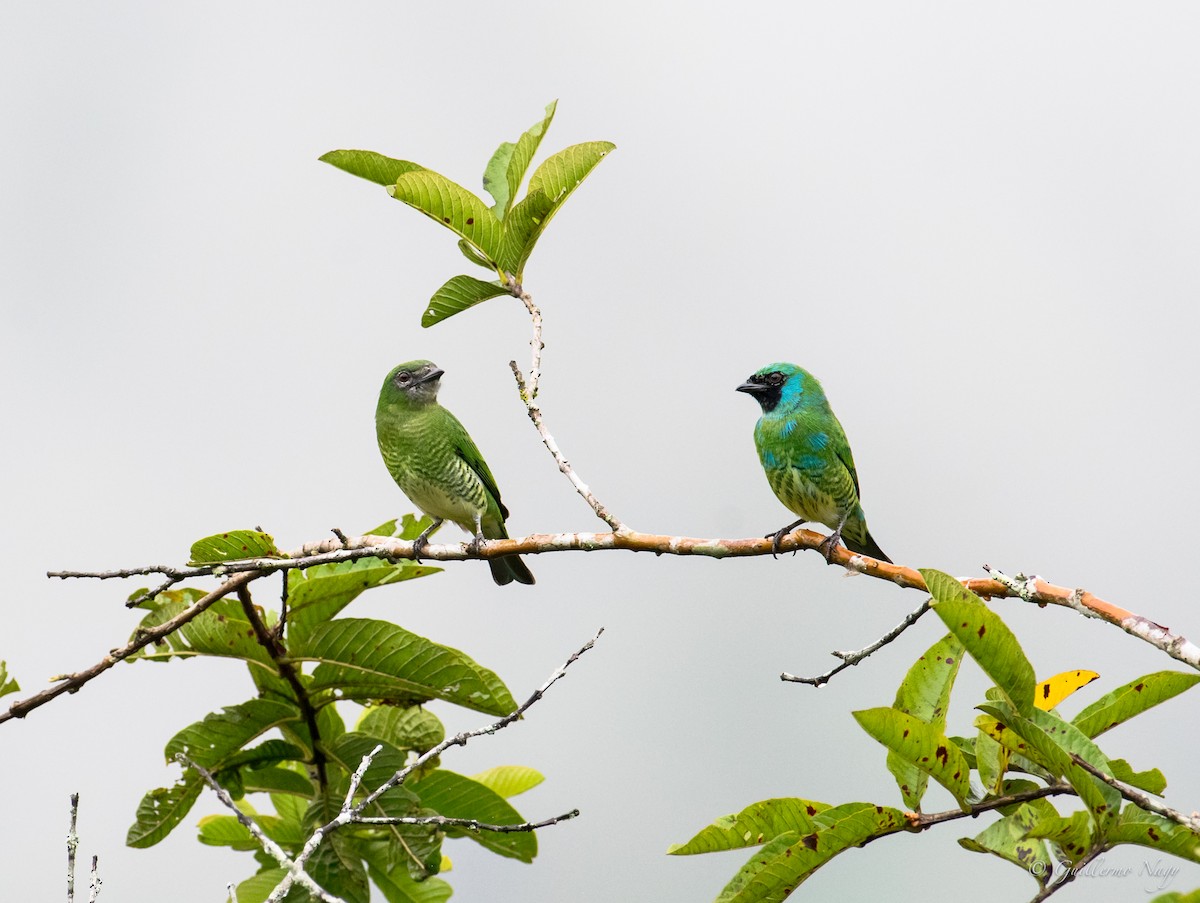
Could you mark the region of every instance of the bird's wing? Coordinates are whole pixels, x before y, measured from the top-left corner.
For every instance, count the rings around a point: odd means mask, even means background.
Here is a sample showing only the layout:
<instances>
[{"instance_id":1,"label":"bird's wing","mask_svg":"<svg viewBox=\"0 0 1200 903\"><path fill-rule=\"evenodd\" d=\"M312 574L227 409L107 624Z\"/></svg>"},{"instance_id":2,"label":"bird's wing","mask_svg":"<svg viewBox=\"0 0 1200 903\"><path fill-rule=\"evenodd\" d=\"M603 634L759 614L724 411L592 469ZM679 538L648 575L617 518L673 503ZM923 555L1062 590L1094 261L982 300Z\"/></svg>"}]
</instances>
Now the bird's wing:
<instances>
[{"instance_id":1,"label":"bird's wing","mask_svg":"<svg viewBox=\"0 0 1200 903\"><path fill-rule=\"evenodd\" d=\"M861 496L858 478L850 446L843 429L837 419L833 417L833 427L830 431L831 435L830 447L834 452L837 458L848 472L852 482L856 496Z\"/></svg>"},{"instance_id":2,"label":"bird's wing","mask_svg":"<svg viewBox=\"0 0 1200 903\"><path fill-rule=\"evenodd\" d=\"M455 427L453 441L455 453L477 476L490 496L495 502L502 520L506 520L510 514L502 502L497 484L485 460L467 431L451 414L451 419Z\"/></svg>"}]
</instances>

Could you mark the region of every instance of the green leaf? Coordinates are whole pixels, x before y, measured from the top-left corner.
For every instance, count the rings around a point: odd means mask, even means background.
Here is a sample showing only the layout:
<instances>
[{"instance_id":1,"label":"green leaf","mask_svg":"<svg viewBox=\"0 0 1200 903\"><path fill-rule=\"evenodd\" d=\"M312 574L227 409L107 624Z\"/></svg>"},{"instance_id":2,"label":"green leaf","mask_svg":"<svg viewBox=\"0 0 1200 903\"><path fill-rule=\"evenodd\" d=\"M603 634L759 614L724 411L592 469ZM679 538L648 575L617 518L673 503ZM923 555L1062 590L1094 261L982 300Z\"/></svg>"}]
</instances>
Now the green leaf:
<instances>
[{"instance_id":1,"label":"green leaf","mask_svg":"<svg viewBox=\"0 0 1200 903\"><path fill-rule=\"evenodd\" d=\"M266 557L275 558L283 558L288 557L276 548L273 538L268 534L255 530L235 530L206 537L195 542L191 547L189 566L193 567L227 561Z\"/></svg>"},{"instance_id":2,"label":"green leaf","mask_svg":"<svg viewBox=\"0 0 1200 903\"><path fill-rule=\"evenodd\" d=\"M516 702L498 676L459 651L433 642L387 622L367 619L339 619L318 626L311 635L302 639L292 653L294 659L320 662L313 673L309 692L329 691L339 698L401 700L409 703L438 698L478 711L498 716L510 713L516 708Z\"/></svg>"},{"instance_id":3,"label":"green leaf","mask_svg":"<svg viewBox=\"0 0 1200 903\"><path fill-rule=\"evenodd\" d=\"M1002 744L1046 767L1052 775L1065 778L1094 816L1101 830L1116 816L1120 802L1120 795L1114 788L1095 778L1071 759L1071 753L1077 754L1093 766L1107 773L1110 767L1106 757L1095 744L1074 726L1052 713L1033 708L1028 719L1002 703L979 705L979 709L998 720L1007 729L991 733ZM980 718L976 725L990 729Z\"/></svg>"},{"instance_id":4,"label":"green leaf","mask_svg":"<svg viewBox=\"0 0 1200 903\"><path fill-rule=\"evenodd\" d=\"M1010 815L990 825L974 838L963 838L958 841L959 845L970 851L994 855L1019 866L1031 874L1040 886L1044 886L1050 874L1053 861L1043 841L1036 839L1027 839L1026 834L1039 820L1038 810L1024 803Z\"/></svg>"},{"instance_id":5,"label":"green leaf","mask_svg":"<svg viewBox=\"0 0 1200 903\"><path fill-rule=\"evenodd\" d=\"M493 264L485 258L479 255L467 241L460 239L457 245L460 251L467 260L476 265L493 272L495 271Z\"/></svg>"},{"instance_id":6,"label":"green leaf","mask_svg":"<svg viewBox=\"0 0 1200 903\"><path fill-rule=\"evenodd\" d=\"M432 296L429 306L422 315L421 326L427 328L486 300L510 293L499 281L483 281L467 275L460 275L451 278Z\"/></svg>"},{"instance_id":7,"label":"green leaf","mask_svg":"<svg viewBox=\"0 0 1200 903\"><path fill-rule=\"evenodd\" d=\"M297 707L285 703L262 699L253 699L211 714L178 732L167 744L164 755L169 763L181 751L197 764L212 770L224 768L234 761L246 743L270 729L292 722L302 721L302 717Z\"/></svg>"},{"instance_id":8,"label":"green leaf","mask_svg":"<svg viewBox=\"0 0 1200 903\"><path fill-rule=\"evenodd\" d=\"M439 768L423 777L411 787L419 796L423 807L429 808L446 817L470 819L485 823L503 825L519 824L525 821L516 810L492 789L465 776ZM534 832L512 833L501 833L486 831L470 831L461 828L447 827L444 832L451 837L468 837L496 854L531 863L537 852L537 841Z\"/></svg>"},{"instance_id":9,"label":"green leaf","mask_svg":"<svg viewBox=\"0 0 1200 903\"><path fill-rule=\"evenodd\" d=\"M363 777L361 786L363 794L372 792L388 780L398 771L405 767L407 754L379 741L375 738L358 732L348 732L326 747L327 760L338 766L344 774L339 776L335 788L343 794L348 787L349 775L358 769L364 757L378 745L384 746L374 757ZM406 785L400 785L388 791L384 796L385 801L401 807L403 811L392 811L387 814L406 815L418 806L417 795Z\"/></svg>"},{"instance_id":10,"label":"green leaf","mask_svg":"<svg viewBox=\"0 0 1200 903\"><path fill-rule=\"evenodd\" d=\"M940 732L944 731L949 698L962 659L963 647L953 635L947 635L927 650L910 668L897 691L894 708L929 724ZM928 774L890 749L887 758L887 767L894 776L907 808L919 811L921 801L927 788Z\"/></svg>"},{"instance_id":11,"label":"green leaf","mask_svg":"<svg viewBox=\"0 0 1200 903\"><path fill-rule=\"evenodd\" d=\"M348 903L370 903L370 891L364 864L353 848L351 840L341 832L335 831L327 835L308 862L306 870L322 888Z\"/></svg>"},{"instance_id":12,"label":"green leaf","mask_svg":"<svg viewBox=\"0 0 1200 903\"><path fill-rule=\"evenodd\" d=\"M1109 763L1111 776L1124 783L1156 795L1161 795L1166 788L1167 784L1165 777L1161 771L1156 768L1141 772L1135 772L1125 759L1110 759Z\"/></svg>"},{"instance_id":13,"label":"green leaf","mask_svg":"<svg viewBox=\"0 0 1200 903\"><path fill-rule=\"evenodd\" d=\"M386 705L375 705L365 709L356 727L358 731L377 738L402 751L412 750L422 754L445 739L445 727L434 714L419 706L401 707Z\"/></svg>"},{"instance_id":14,"label":"green leaf","mask_svg":"<svg viewBox=\"0 0 1200 903\"><path fill-rule=\"evenodd\" d=\"M1200 681L1200 674L1171 671L1160 671L1145 675L1114 690L1085 708L1076 715L1072 722L1085 734L1092 738L1187 690Z\"/></svg>"},{"instance_id":15,"label":"green leaf","mask_svg":"<svg viewBox=\"0 0 1200 903\"><path fill-rule=\"evenodd\" d=\"M1002 781L1008 765L1008 751L987 733L981 730L977 733L975 745L976 765L980 778L986 792L990 794L996 792Z\"/></svg>"},{"instance_id":16,"label":"green leaf","mask_svg":"<svg viewBox=\"0 0 1200 903\"><path fill-rule=\"evenodd\" d=\"M553 155L541 164L532 176L526 197L513 207L504 222L503 237L498 258L494 257L503 271L514 275L518 282L522 280L525 266L538 240L548 224L570 195L604 157L616 147L611 142L597 141L571 146Z\"/></svg>"},{"instance_id":17,"label":"green leaf","mask_svg":"<svg viewBox=\"0 0 1200 903\"><path fill-rule=\"evenodd\" d=\"M0 697L13 693L18 692L20 688L16 680L9 677L5 660L0 662Z\"/></svg>"},{"instance_id":18,"label":"green leaf","mask_svg":"<svg viewBox=\"0 0 1200 903\"><path fill-rule=\"evenodd\" d=\"M493 208L498 218L502 219L507 215L530 163L555 114L557 101L553 101L545 107L545 116L519 137L517 143L503 142L489 161L483 176L484 187L496 202Z\"/></svg>"},{"instance_id":19,"label":"green leaf","mask_svg":"<svg viewBox=\"0 0 1200 903\"><path fill-rule=\"evenodd\" d=\"M258 850L260 845L247 828L241 824L234 815L211 815L202 818L198 824L198 838L201 843L212 846L228 846L238 850ZM273 816L249 813L253 820L270 838L286 848L300 849L307 839L298 823L290 823Z\"/></svg>"},{"instance_id":20,"label":"green leaf","mask_svg":"<svg viewBox=\"0 0 1200 903\"><path fill-rule=\"evenodd\" d=\"M1148 903L1200 903L1200 888L1187 893L1175 892L1170 892L1156 897Z\"/></svg>"},{"instance_id":21,"label":"green leaf","mask_svg":"<svg viewBox=\"0 0 1200 903\"><path fill-rule=\"evenodd\" d=\"M385 186L394 185L397 179L405 173L424 170L424 168L412 162L391 158L372 151L358 150L334 150L323 155L319 159L351 174Z\"/></svg>"},{"instance_id":22,"label":"green leaf","mask_svg":"<svg viewBox=\"0 0 1200 903\"><path fill-rule=\"evenodd\" d=\"M500 252L501 224L490 208L477 196L460 185L437 173L427 170L404 173L388 191L393 197L413 207L456 233L476 251L490 261L496 261Z\"/></svg>"},{"instance_id":23,"label":"green leaf","mask_svg":"<svg viewBox=\"0 0 1200 903\"><path fill-rule=\"evenodd\" d=\"M311 797L315 791L311 781L303 775L289 768L265 767L246 771L243 776L243 784L246 792L269 792L273 794L289 794L302 797Z\"/></svg>"},{"instance_id":24,"label":"green leaf","mask_svg":"<svg viewBox=\"0 0 1200 903\"><path fill-rule=\"evenodd\" d=\"M1034 708L1034 671L1014 635L1004 622L977 597L951 576L932 569L919 569L934 600L933 609L985 672L1008 697L1019 712L1025 713Z\"/></svg>"},{"instance_id":25,"label":"green leaf","mask_svg":"<svg viewBox=\"0 0 1200 903\"><path fill-rule=\"evenodd\" d=\"M781 834L754 854L723 890L717 899L718 903L745 903L783 900L815 871L843 850L903 829L907 823L901 811L868 803L847 803L821 812L813 819L817 826L814 832L798 836L793 831Z\"/></svg>"},{"instance_id":26,"label":"green leaf","mask_svg":"<svg viewBox=\"0 0 1200 903\"><path fill-rule=\"evenodd\" d=\"M273 890L287 874L287 870L282 868L274 868L262 871L238 884L236 889L238 903L265 903ZM285 898L286 903L301 903L307 903L311 898L306 894L302 896L290 892Z\"/></svg>"},{"instance_id":27,"label":"green leaf","mask_svg":"<svg viewBox=\"0 0 1200 903\"><path fill-rule=\"evenodd\" d=\"M471 776L471 780L484 785L502 797L508 799L525 792L542 783L545 779L541 773L527 766L505 765L494 767Z\"/></svg>"},{"instance_id":28,"label":"green leaf","mask_svg":"<svg viewBox=\"0 0 1200 903\"><path fill-rule=\"evenodd\" d=\"M1200 862L1200 835L1181 825L1129 803L1124 808L1106 834L1107 841L1111 844L1133 844L1147 847L1194 862Z\"/></svg>"},{"instance_id":29,"label":"green leaf","mask_svg":"<svg viewBox=\"0 0 1200 903\"><path fill-rule=\"evenodd\" d=\"M147 848L164 839L186 816L198 797L204 785L203 779L192 769L185 769L183 777L169 788L157 788L148 792L139 803L134 823L127 832L126 843L130 847Z\"/></svg>"},{"instance_id":30,"label":"green leaf","mask_svg":"<svg viewBox=\"0 0 1200 903\"><path fill-rule=\"evenodd\" d=\"M331 619L367 589L422 577L438 572L442 569L405 560L392 563L373 556L353 561L337 562L289 571L288 582L289 616L289 646L301 642L317 627Z\"/></svg>"},{"instance_id":31,"label":"green leaf","mask_svg":"<svg viewBox=\"0 0 1200 903\"><path fill-rule=\"evenodd\" d=\"M382 844L362 844L360 849L367 864L369 878L379 889L388 903L445 903L452 894L452 887L440 878L430 878L417 882L409 875L402 864L389 863Z\"/></svg>"},{"instance_id":32,"label":"green leaf","mask_svg":"<svg viewBox=\"0 0 1200 903\"><path fill-rule=\"evenodd\" d=\"M794 798L779 798L756 802L738 813L720 817L685 843L670 846L666 852L670 855L689 855L722 851L761 845L783 834L792 833L797 840L799 835L814 832L818 827L813 820L815 816L831 807L826 803Z\"/></svg>"},{"instance_id":33,"label":"green leaf","mask_svg":"<svg viewBox=\"0 0 1200 903\"><path fill-rule=\"evenodd\" d=\"M1067 817L1056 814L1040 817L1025 835L1029 838L1042 838L1050 841L1056 845L1071 866L1076 864L1092 849L1095 824L1089 812L1080 809Z\"/></svg>"},{"instance_id":34,"label":"green leaf","mask_svg":"<svg viewBox=\"0 0 1200 903\"><path fill-rule=\"evenodd\" d=\"M853 716L868 734L891 750L904 761L910 763L939 782L965 807L970 791L970 770L961 751L939 728L893 708L881 707L853 712Z\"/></svg>"}]
</instances>

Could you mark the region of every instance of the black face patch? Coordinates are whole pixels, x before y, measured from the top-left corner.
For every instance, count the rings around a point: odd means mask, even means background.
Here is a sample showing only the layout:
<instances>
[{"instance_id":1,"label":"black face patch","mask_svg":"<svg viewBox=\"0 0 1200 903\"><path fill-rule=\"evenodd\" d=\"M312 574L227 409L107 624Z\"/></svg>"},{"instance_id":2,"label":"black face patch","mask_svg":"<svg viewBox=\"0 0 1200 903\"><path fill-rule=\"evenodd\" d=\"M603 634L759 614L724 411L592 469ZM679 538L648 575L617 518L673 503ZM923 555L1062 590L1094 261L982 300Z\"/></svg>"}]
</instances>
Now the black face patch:
<instances>
[{"instance_id":1,"label":"black face patch","mask_svg":"<svg viewBox=\"0 0 1200 903\"><path fill-rule=\"evenodd\" d=\"M778 405L781 399L782 389L787 377L779 371L770 371L766 373L756 373L749 377L746 383L738 387L738 391L742 391L750 394L758 400L764 413L769 413Z\"/></svg>"}]
</instances>

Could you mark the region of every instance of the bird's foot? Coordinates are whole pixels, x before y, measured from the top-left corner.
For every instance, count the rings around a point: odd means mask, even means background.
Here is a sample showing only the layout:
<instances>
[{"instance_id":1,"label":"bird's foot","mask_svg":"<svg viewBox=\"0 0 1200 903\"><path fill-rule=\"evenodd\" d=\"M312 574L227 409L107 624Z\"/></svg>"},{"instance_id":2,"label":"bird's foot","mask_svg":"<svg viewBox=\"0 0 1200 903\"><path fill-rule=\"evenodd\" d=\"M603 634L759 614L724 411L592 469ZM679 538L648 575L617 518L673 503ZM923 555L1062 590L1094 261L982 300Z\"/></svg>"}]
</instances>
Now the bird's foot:
<instances>
[{"instance_id":1,"label":"bird's foot","mask_svg":"<svg viewBox=\"0 0 1200 903\"><path fill-rule=\"evenodd\" d=\"M486 540L482 533L477 533L470 542L465 544L466 551L469 556L474 557L480 556L482 543Z\"/></svg>"},{"instance_id":2,"label":"bird's foot","mask_svg":"<svg viewBox=\"0 0 1200 903\"><path fill-rule=\"evenodd\" d=\"M773 533L766 534L765 538L772 539L772 552L773 558L777 558L781 551L781 543L784 538L789 535L792 531L806 522L803 518L785 526ZM793 550L794 555L797 550Z\"/></svg>"},{"instance_id":3,"label":"bird's foot","mask_svg":"<svg viewBox=\"0 0 1200 903\"><path fill-rule=\"evenodd\" d=\"M833 564L833 556L835 550L841 542L841 535L840 531L836 531L818 545L818 551L822 553L828 564Z\"/></svg>"},{"instance_id":4,"label":"bird's foot","mask_svg":"<svg viewBox=\"0 0 1200 903\"><path fill-rule=\"evenodd\" d=\"M429 536L444 522L440 519L435 519L431 525L422 532L413 542L414 560L419 563L422 555L429 543Z\"/></svg>"}]
</instances>

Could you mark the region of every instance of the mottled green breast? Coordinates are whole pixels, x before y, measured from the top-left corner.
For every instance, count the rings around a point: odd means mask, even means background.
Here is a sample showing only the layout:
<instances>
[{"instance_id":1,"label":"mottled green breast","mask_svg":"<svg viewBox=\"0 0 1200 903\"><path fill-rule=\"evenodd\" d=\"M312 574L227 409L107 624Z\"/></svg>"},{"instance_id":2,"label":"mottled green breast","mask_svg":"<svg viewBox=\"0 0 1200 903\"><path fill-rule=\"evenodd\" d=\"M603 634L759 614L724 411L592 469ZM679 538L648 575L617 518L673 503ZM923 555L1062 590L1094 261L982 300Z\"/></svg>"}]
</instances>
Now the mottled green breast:
<instances>
[{"instance_id":1,"label":"mottled green breast","mask_svg":"<svg viewBox=\"0 0 1200 903\"><path fill-rule=\"evenodd\" d=\"M381 409L376 413L377 438L382 456L392 476L410 500L426 514L456 523L466 531L474 533L476 518L483 517L488 508L488 494L480 478L459 453L459 439L466 431L452 414L437 404L415 411Z\"/></svg>"}]
</instances>

